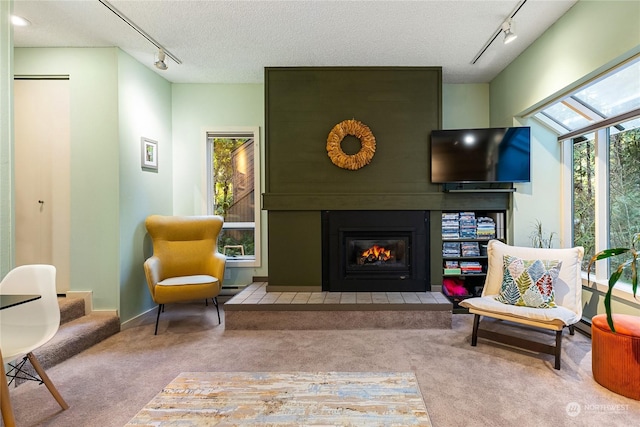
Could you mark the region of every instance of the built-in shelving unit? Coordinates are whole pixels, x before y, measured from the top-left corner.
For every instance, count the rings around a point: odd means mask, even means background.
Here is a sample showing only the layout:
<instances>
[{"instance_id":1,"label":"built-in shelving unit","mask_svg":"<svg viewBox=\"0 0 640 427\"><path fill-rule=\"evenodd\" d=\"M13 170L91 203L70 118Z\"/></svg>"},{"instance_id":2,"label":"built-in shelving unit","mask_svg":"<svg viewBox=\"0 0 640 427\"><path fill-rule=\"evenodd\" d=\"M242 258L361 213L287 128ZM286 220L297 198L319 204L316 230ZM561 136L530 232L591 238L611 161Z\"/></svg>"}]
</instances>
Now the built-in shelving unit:
<instances>
[{"instance_id":1,"label":"built-in shelving unit","mask_svg":"<svg viewBox=\"0 0 640 427\"><path fill-rule=\"evenodd\" d=\"M496 239L505 240L506 229L505 224L506 211L442 211L442 264L443 294L449 298L454 305L454 312L466 312L457 305L464 299L481 295L486 276L488 259L486 250L486 246L489 240Z\"/></svg>"}]
</instances>

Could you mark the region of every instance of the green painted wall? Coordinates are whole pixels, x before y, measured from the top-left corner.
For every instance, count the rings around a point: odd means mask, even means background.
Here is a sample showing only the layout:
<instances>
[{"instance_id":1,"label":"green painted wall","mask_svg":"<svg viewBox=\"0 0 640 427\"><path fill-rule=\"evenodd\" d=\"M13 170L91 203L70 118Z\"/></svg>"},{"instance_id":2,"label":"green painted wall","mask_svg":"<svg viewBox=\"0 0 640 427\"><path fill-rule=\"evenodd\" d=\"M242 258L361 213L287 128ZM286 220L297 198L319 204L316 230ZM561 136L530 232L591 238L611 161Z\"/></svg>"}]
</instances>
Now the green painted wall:
<instances>
[{"instance_id":1,"label":"green painted wall","mask_svg":"<svg viewBox=\"0 0 640 427\"><path fill-rule=\"evenodd\" d=\"M490 83L491 126L510 126L514 117L538 107L571 89L593 78L614 65L640 51L640 32L637 25L640 20L640 1L583 1L578 2Z\"/></svg>"},{"instance_id":2,"label":"green painted wall","mask_svg":"<svg viewBox=\"0 0 640 427\"><path fill-rule=\"evenodd\" d=\"M492 126L531 125L533 134L532 183L518 185L514 198L513 223L516 243L527 244L532 222L541 218L546 229L562 233L563 222L562 201L569 194L563 194L561 187L561 163L560 146L555 135L533 121L520 117L567 93L616 65L640 52L640 1L583 1L575 5L490 83L490 117ZM588 319L602 310L600 293L584 290L585 305L584 316ZM629 307L633 309L634 304L619 302L622 308Z\"/></svg>"},{"instance_id":3,"label":"green painted wall","mask_svg":"<svg viewBox=\"0 0 640 427\"><path fill-rule=\"evenodd\" d=\"M443 209L486 209L505 210L509 208L509 195L484 193L446 194L430 182L429 138L431 130L439 128L445 114L448 127L482 127L488 125L488 85L447 85L445 98L441 90L441 74L438 68L322 68L268 69L266 74L267 158L267 192L264 196L264 208L269 210L269 286L306 286L319 288L322 284L322 257L321 210L360 209L389 210L404 209L431 210L431 265L441 265L440 214ZM331 163L325 147L328 133L335 124L350 118L360 120L369 127L376 138L376 152L370 164L355 171L342 169ZM431 285L441 284L441 268L431 268Z\"/></svg>"},{"instance_id":4,"label":"green painted wall","mask_svg":"<svg viewBox=\"0 0 640 427\"><path fill-rule=\"evenodd\" d=\"M143 262L152 252L151 243L144 226L144 219L151 214L171 215L173 210L173 197L172 184L173 178L172 141L171 84L157 73L137 61L122 51L118 49L118 92L119 156L119 210L120 244L119 259L120 271L119 288L121 321L126 321L155 306L150 296L143 270ZM158 142L158 154L159 166L157 172L143 171L141 167L141 136Z\"/></svg>"},{"instance_id":5,"label":"green painted wall","mask_svg":"<svg viewBox=\"0 0 640 427\"><path fill-rule=\"evenodd\" d=\"M13 10L13 1L1 1L0 6L0 277L4 277L13 267L14 263L15 245L14 222L13 172L12 168L13 158L13 30L10 24L10 16Z\"/></svg>"},{"instance_id":6,"label":"green painted wall","mask_svg":"<svg viewBox=\"0 0 640 427\"><path fill-rule=\"evenodd\" d=\"M488 83L480 84L443 84L442 89L442 129L477 128L489 127L490 120L489 107L489 91L490 87Z\"/></svg>"},{"instance_id":7,"label":"green painted wall","mask_svg":"<svg viewBox=\"0 0 640 427\"><path fill-rule=\"evenodd\" d=\"M174 169L173 190L173 209L175 214L182 215L206 214L206 172L205 155L206 142L205 131L210 130L238 127L260 127L261 139L261 182L264 186L264 85L258 84L172 84L172 131L173 147L172 160ZM251 284L253 276L267 276L268 255L267 246L267 215L264 211L261 216L261 265L257 267L239 267L227 268L224 286ZM263 186L259 191L264 192Z\"/></svg>"},{"instance_id":8,"label":"green painted wall","mask_svg":"<svg viewBox=\"0 0 640 427\"><path fill-rule=\"evenodd\" d=\"M401 193L418 193L438 190L429 182L428 143L430 131L441 127L441 70L437 68L357 68L312 68L271 68L266 70L267 156L266 199L272 194ZM376 151L370 164L356 171L347 170L335 166L328 157L326 149L327 136L334 126L346 119L356 119L368 126L376 139ZM342 145L349 139L358 145L356 137L347 137Z\"/></svg>"},{"instance_id":9,"label":"green painted wall","mask_svg":"<svg viewBox=\"0 0 640 427\"><path fill-rule=\"evenodd\" d=\"M301 68L267 68L265 73L266 113L266 192L263 197L265 208L269 210L269 286L322 286L322 256L321 209L390 209L389 195L437 192L439 187L429 183L428 142L431 130L441 127L441 68L345 67L307 67ZM326 145L327 136L334 126L346 119L356 119L368 126L376 139L375 154L369 164L355 171L341 168L333 164L327 154ZM361 149L357 139L350 136L341 145L349 154ZM414 198L405 196L402 200L417 209Z\"/></svg>"},{"instance_id":10,"label":"green painted wall","mask_svg":"<svg viewBox=\"0 0 640 427\"><path fill-rule=\"evenodd\" d=\"M15 48L15 73L21 75L69 75L71 96L71 275L71 291L92 291L93 307L97 310L118 310L122 321L128 320L152 307L141 264L151 251L145 244L144 218L151 213L172 213L171 112L171 87L167 81L117 48L84 49L80 48ZM142 172L140 165L141 153L140 140L142 136L158 140L160 165L158 173Z\"/></svg>"},{"instance_id":11,"label":"green painted wall","mask_svg":"<svg viewBox=\"0 0 640 427\"><path fill-rule=\"evenodd\" d=\"M322 246L321 211L270 211L268 215L269 221L269 251L270 255L269 274L269 286L317 286L319 291L322 285Z\"/></svg>"},{"instance_id":12,"label":"green painted wall","mask_svg":"<svg viewBox=\"0 0 640 427\"><path fill-rule=\"evenodd\" d=\"M93 305L97 309L115 309L119 304L117 289L120 275L119 254L119 164L120 158L118 123L118 48L87 49L79 48L15 48L14 53L14 72L18 75L69 75L71 106L70 148L71 152L71 191L70 290L75 291L93 290Z\"/></svg>"}]
</instances>

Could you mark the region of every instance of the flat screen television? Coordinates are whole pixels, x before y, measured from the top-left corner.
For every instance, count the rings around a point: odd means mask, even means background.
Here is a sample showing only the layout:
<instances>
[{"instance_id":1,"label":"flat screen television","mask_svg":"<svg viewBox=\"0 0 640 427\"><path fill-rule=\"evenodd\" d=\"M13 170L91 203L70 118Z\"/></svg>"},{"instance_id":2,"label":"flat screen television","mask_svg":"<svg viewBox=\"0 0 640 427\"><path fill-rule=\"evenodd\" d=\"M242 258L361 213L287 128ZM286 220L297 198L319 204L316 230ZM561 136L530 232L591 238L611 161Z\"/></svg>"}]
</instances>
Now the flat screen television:
<instances>
[{"instance_id":1,"label":"flat screen television","mask_svg":"<svg viewBox=\"0 0 640 427\"><path fill-rule=\"evenodd\" d=\"M436 183L507 183L530 182L530 127L510 127L503 128L433 130L431 134L431 182Z\"/></svg>"}]
</instances>

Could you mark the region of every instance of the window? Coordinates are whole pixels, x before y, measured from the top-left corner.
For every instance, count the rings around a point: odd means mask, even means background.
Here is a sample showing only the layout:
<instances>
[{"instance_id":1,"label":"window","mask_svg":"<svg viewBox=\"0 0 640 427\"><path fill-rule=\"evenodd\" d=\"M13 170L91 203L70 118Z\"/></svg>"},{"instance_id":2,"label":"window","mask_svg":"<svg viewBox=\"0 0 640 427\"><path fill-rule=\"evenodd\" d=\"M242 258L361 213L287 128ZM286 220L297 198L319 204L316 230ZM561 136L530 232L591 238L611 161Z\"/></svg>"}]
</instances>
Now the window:
<instances>
[{"instance_id":1,"label":"window","mask_svg":"<svg viewBox=\"0 0 640 427\"><path fill-rule=\"evenodd\" d=\"M608 127L609 163L609 246L614 247L628 247L634 233L640 232L640 118L630 122L622 123L620 127ZM609 276L614 266L610 265Z\"/></svg>"},{"instance_id":2,"label":"window","mask_svg":"<svg viewBox=\"0 0 640 427\"><path fill-rule=\"evenodd\" d=\"M603 248L609 247L628 246L634 233L640 232L640 58L636 57L590 84L579 89L535 114L534 117L553 129L560 135L558 139L565 145L565 162L571 172L571 190L573 195L570 215L573 244L585 247L583 266L585 271L592 255ZM602 269L604 261L601 266L596 265L596 278L600 280L608 278L611 273L610 268Z\"/></svg>"},{"instance_id":3,"label":"window","mask_svg":"<svg viewBox=\"0 0 640 427\"><path fill-rule=\"evenodd\" d=\"M587 269L589 259L595 252L595 194L596 190L595 169L595 134L580 136L571 140L573 151L572 155L573 163L573 245L584 246L585 254L583 261L583 270Z\"/></svg>"},{"instance_id":4,"label":"window","mask_svg":"<svg viewBox=\"0 0 640 427\"><path fill-rule=\"evenodd\" d=\"M207 163L208 185L207 213L222 216L225 221L218 243L219 251L227 256L228 266L260 266L260 257L259 220L260 216L259 189L259 128L207 132Z\"/></svg>"}]
</instances>

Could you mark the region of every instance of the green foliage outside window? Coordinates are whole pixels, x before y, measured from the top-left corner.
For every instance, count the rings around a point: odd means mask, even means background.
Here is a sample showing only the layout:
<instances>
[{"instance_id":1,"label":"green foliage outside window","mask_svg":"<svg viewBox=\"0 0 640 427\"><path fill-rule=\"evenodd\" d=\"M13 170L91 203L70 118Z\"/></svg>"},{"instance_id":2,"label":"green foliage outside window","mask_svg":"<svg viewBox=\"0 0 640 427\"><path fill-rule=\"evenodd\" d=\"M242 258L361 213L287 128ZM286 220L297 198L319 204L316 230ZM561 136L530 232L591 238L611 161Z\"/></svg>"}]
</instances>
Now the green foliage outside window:
<instances>
[{"instance_id":1,"label":"green foliage outside window","mask_svg":"<svg viewBox=\"0 0 640 427\"><path fill-rule=\"evenodd\" d=\"M213 160L214 182L214 214L222 216L226 218L228 210L234 204L233 195L233 166L231 153L243 144L248 139L234 138L214 138L213 148L214 148Z\"/></svg>"},{"instance_id":2,"label":"green foliage outside window","mask_svg":"<svg viewBox=\"0 0 640 427\"><path fill-rule=\"evenodd\" d=\"M589 259L595 252L595 151L593 139L580 142L574 143L573 148L573 231L574 246L583 246L585 250L585 255L582 267L586 271Z\"/></svg>"},{"instance_id":3,"label":"green foliage outside window","mask_svg":"<svg viewBox=\"0 0 640 427\"><path fill-rule=\"evenodd\" d=\"M640 231L640 129L636 128L613 134L609 139L609 240L606 244L607 247L622 247L628 244L632 236ZM573 143L574 224L574 244L583 246L585 250L585 257L582 269L587 270L588 261L595 252L595 163L596 159L594 139ZM624 281L630 279L623 276Z\"/></svg>"},{"instance_id":4,"label":"green foliage outside window","mask_svg":"<svg viewBox=\"0 0 640 427\"><path fill-rule=\"evenodd\" d=\"M609 151L610 183L609 191L610 201L610 219L609 242L608 247L627 247L632 236L640 231L640 129L636 128L628 131L618 133L610 137ZM626 281L630 281L630 272L626 271L622 278ZM615 270L615 266L611 266L610 270Z\"/></svg>"},{"instance_id":5,"label":"green foliage outside window","mask_svg":"<svg viewBox=\"0 0 640 427\"><path fill-rule=\"evenodd\" d=\"M234 199L234 174L233 153L252 138L213 138L213 160L214 198L213 212L217 215L221 215L227 222L231 216L233 221L242 221L252 222L254 218L246 218L231 214L234 204L241 202ZM231 257L244 255L249 256L255 255L255 237L253 229L225 229L220 235L218 245L219 251Z\"/></svg>"}]
</instances>

